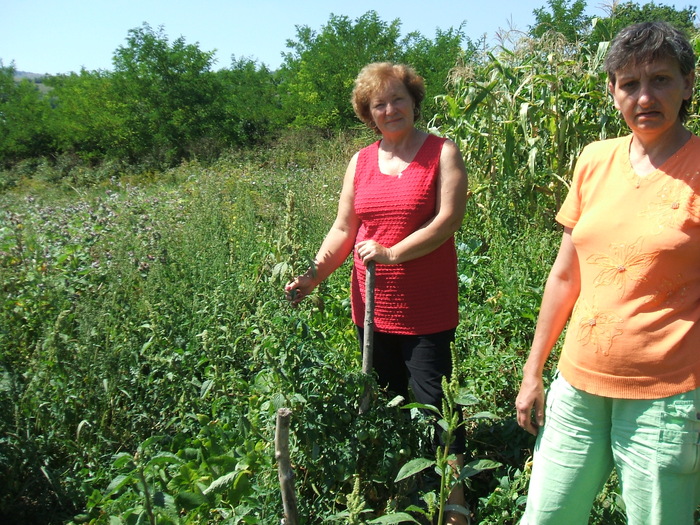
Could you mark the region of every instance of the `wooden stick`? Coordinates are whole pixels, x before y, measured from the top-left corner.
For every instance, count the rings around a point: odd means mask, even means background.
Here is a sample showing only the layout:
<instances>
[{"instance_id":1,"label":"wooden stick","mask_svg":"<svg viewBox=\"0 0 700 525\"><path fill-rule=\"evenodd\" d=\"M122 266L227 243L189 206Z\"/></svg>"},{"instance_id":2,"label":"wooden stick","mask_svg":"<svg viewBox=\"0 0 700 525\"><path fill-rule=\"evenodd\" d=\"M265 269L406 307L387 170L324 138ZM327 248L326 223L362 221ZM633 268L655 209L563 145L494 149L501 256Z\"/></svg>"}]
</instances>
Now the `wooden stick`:
<instances>
[{"instance_id":1,"label":"wooden stick","mask_svg":"<svg viewBox=\"0 0 700 525\"><path fill-rule=\"evenodd\" d=\"M363 351L362 372L367 375L371 375L373 363L373 345L374 323L374 302L375 280L375 265L374 261L370 261L366 266L365 287L365 313L364 322ZM365 386L362 398L360 404L360 415L368 411L370 402L371 392L368 380Z\"/></svg>"},{"instance_id":2,"label":"wooden stick","mask_svg":"<svg viewBox=\"0 0 700 525\"><path fill-rule=\"evenodd\" d=\"M280 482L284 512L284 518L283 523L286 525L298 525L297 506L297 502L294 490L294 473L291 464L289 450L289 428L292 411L288 408L280 408L277 412L275 439L275 457L278 463L278 477Z\"/></svg>"}]
</instances>

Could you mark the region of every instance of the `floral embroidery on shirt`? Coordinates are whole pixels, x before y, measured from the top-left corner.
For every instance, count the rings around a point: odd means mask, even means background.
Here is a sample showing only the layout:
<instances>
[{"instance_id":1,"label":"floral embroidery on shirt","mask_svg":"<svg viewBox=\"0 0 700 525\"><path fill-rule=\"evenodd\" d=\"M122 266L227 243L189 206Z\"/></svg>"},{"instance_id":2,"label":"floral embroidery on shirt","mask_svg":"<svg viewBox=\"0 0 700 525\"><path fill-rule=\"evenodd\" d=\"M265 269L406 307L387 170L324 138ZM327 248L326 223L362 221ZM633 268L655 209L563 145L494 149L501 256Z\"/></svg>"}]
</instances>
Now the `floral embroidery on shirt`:
<instances>
[{"instance_id":1,"label":"floral embroidery on shirt","mask_svg":"<svg viewBox=\"0 0 700 525\"><path fill-rule=\"evenodd\" d=\"M607 254L594 254L587 257L587 262L603 268L593 282L594 286L614 286L620 290L620 296L624 295L627 285L632 281L645 281L645 270L655 258L655 254L641 253L642 238L630 244L623 243L610 245L611 252Z\"/></svg>"},{"instance_id":2,"label":"floral embroidery on shirt","mask_svg":"<svg viewBox=\"0 0 700 525\"><path fill-rule=\"evenodd\" d=\"M700 221L700 202L698 202L697 194L692 185L682 179L676 179L663 185L661 189L657 192L657 199L648 206L640 215L652 218L657 223L660 230L666 227L675 228L679 228L690 218L696 221ZM690 177L692 183L696 177Z\"/></svg>"},{"instance_id":3,"label":"floral embroidery on shirt","mask_svg":"<svg viewBox=\"0 0 700 525\"><path fill-rule=\"evenodd\" d=\"M643 297L646 308L651 308L655 310L670 309L685 302L688 296L688 291L685 285L686 280L681 274L674 277L665 277L656 283L656 288L647 295Z\"/></svg>"},{"instance_id":4,"label":"floral embroidery on shirt","mask_svg":"<svg viewBox=\"0 0 700 525\"><path fill-rule=\"evenodd\" d=\"M622 323L624 319L612 312L602 312L597 310L597 306L588 304L583 300L579 300L572 315L572 325L576 327L577 331L577 341L584 346L591 345L595 347L595 353L600 352L604 355L608 355L614 338L622 334L624 332L616 326Z\"/></svg>"}]
</instances>

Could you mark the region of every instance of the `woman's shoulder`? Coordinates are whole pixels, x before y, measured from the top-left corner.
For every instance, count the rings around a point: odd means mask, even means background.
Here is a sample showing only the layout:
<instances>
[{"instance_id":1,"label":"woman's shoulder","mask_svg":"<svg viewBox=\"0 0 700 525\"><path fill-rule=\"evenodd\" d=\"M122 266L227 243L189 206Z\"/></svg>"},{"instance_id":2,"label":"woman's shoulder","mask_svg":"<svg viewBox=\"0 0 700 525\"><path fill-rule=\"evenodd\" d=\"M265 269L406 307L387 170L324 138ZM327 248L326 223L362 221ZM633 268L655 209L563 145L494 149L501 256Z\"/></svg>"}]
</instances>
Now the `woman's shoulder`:
<instances>
[{"instance_id":1,"label":"woman's shoulder","mask_svg":"<svg viewBox=\"0 0 700 525\"><path fill-rule=\"evenodd\" d=\"M625 136L591 142L584 147L578 156L575 165L571 183L573 188L578 187L586 180L598 174L607 172L607 167L612 162L620 162L624 159L623 155L628 155L631 135ZM603 171L599 171L602 167Z\"/></svg>"},{"instance_id":2,"label":"woman's shoulder","mask_svg":"<svg viewBox=\"0 0 700 525\"><path fill-rule=\"evenodd\" d=\"M363 147L359 150L354 153L352 161L356 164L358 163L362 164L366 162L375 162L378 152L380 140L374 142Z\"/></svg>"},{"instance_id":3,"label":"woman's shoulder","mask_svg":"<svg viewBox=\"0 0 700 525\"><path fill-rule=\"evenodd\" d=\"M630 135L625 135L623 136L600 140L592 142L585 146L582 151L582 155L609 155L621 148L627 151L631 137Z\"/></svg>"},{"instance_id":4,"label":"woman's shoulder","mask_svg":"<svg viewBox=\"0 0 700 525\"><path fill-rule=\"evenodd\" d=\"M454 144L449 138L432 133L428 132L426 135L425 142L441 146L446 143L450 143Z\"/></svg>"},{"instance_id":5,"label":"woman's shoulder","mask_svg":"<svg viewBox=\"0 0 700 525\"><path fill-rule=\"evenodd\" d=\"M369 152L378 150L379 147L381 142L381 138L363 147L359 150L356 153L356 155L364 154L365 152Z\"/></svg>"},{"instance_id":6,"label":"woman's shoulder","mask_svg":"<svg viewBox=\"0 0 700 525\"><path fill-rule=\"evenodd\" d=\"M691 136L689 142L689 149L694 150L692 151L696 152L700 150L700 137L698 137L695 133L691 133Z\"/></svg>"}]
</instances>

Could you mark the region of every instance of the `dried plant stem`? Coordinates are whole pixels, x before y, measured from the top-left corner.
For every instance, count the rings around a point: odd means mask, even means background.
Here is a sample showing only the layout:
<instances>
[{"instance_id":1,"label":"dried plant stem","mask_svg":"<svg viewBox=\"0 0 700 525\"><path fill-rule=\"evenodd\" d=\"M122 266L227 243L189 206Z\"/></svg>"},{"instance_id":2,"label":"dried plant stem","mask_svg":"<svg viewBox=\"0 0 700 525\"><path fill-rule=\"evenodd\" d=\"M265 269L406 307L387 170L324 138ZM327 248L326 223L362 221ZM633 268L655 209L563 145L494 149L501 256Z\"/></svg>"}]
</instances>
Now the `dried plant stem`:
<instances>
[{"instance_id":1,"label":"dried plant stem","mask_svg":"<svg viewBox=\"0 0 700 525\"><path fill-rule=\"evenodd\" d=\"M364 324L362 372L367 375L371 374L373 363L373 344L374 322L374 302L375 280L375 265L374 261L370 261L366 266L365 289L365 311ZM369 408L371 393L369 381L366 381L363 394L360 404L360 414L365 413Z\"/></svg>"},{"instance_id":2,"label":"dried plant stem","mask_svg":"<svg viewBox=\"0 0 700 525\"><path fill-rule=\"evenodd\" d=\"M289 449L289 428L292 411L288 408L280 408L277 412L277 416L275 438L275 455L278 465L278 476L280 483L284 512L284 525L298 525L297 508L297 502L294 487L294 473L291 464Z\"/></svg>"}]
</instances>

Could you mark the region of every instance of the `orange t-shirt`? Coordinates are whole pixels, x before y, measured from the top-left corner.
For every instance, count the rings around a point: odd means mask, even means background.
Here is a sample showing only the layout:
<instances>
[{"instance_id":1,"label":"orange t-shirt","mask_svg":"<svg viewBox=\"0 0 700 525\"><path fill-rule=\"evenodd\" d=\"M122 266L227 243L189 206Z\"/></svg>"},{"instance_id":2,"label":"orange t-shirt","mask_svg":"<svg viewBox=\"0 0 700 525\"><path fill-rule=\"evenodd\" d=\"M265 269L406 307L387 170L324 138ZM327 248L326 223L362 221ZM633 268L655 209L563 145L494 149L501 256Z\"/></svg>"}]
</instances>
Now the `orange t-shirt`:
<instances>
[{"instance_id":1,"label":"orange t-shirt","mask_svg":"<svg viewBox=\"0 0 700 525\"><path fill-rule=\"evenodd\" d=\"M586 147L578 160L569 194L557 216L557 221L571 229L581 272L581 291L572 313L558 367L564 378L576 388L601 396L628 399L650 399L668 397L700 387L700 161L700 138L694 136L657 170L643 177L636 176L629 159L630 136L596 142Z\"/></svg>"}]
</instances>

